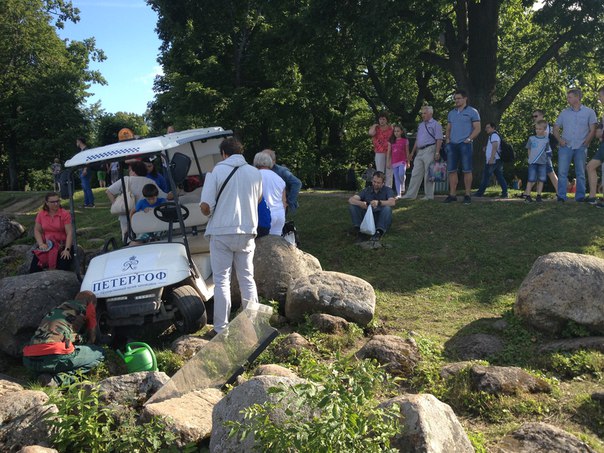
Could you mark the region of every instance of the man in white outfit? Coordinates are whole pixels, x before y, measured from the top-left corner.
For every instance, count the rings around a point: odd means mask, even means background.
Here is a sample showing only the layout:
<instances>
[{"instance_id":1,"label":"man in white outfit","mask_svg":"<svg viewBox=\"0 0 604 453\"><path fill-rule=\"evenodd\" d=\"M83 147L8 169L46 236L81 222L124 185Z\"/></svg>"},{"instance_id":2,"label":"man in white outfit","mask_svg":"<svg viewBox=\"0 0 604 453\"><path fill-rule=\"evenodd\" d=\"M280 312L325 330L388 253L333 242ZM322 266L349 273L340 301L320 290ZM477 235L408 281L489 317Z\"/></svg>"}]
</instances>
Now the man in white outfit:
<instances>
[{"instance_id":1,"label":"man in white outfit","mask_svg":"<svg viewBox=\"0 0 604 453\"><path fill-rule=\"evenodd\" d=\"M258 204L262 197L262 179L259 171L244 160L242 143L233 138L227 138L219 145L223 160L216 165L212 172L207 174L201 196L200 207L203 214L210 217L205 234L210 240L211 263L215 287L214 294L214 333L220 333L227 327L231 306L231 274L234 266L241 292L242 304L244 308L252 308L258 304L257 290L253 275L253 260L258 220Z\"/></svg>"}]
</instances>

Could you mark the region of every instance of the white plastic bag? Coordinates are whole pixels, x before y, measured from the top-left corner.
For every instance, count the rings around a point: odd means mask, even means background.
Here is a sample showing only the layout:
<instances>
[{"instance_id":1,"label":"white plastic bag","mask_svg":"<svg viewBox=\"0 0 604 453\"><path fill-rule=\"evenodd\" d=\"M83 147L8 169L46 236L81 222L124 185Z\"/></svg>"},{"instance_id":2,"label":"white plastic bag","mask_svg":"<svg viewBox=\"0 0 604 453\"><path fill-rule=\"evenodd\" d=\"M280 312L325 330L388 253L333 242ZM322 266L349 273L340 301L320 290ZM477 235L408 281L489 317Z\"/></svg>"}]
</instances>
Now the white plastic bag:
<instances>
[{"instance_id":1,"label":"white plastic bag","mask_svg":"<svg viewBox=\"0 0 604 453\"><path fill-rule=\"evenodd\" d=\"M372 207L369 205L366 213L362 222L360 226L360 232L367 235L373 236L376 232L375 224Z\"/></svg>"}]
</instances>

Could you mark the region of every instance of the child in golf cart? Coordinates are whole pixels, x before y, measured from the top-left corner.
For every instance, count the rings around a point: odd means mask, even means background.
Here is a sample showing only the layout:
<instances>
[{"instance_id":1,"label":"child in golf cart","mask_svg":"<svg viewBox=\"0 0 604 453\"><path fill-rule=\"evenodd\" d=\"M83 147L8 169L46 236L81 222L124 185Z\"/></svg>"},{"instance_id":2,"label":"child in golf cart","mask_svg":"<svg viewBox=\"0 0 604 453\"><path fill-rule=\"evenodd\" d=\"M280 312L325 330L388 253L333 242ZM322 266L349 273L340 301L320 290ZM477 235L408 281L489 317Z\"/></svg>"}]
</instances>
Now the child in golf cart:
<instances>
[{"instance_id":1,"label":"child in golf cart","mask_svg":"<svg viewBox=\"0 0 604 453\"><path fill-rule=\"evenodd\" d=\"M141 191L144 198L137 202L135 207L131 210L130 215L131 219L135 213L140 211L147 212L166 202L166 198L158 197L159 193L158 188L155 184L146 184ZM137 238L128 245L140 245L155 240L160 240L165 232L152 232L150 233L143 233L136 237Z\"/></svg>"}]
</instances>

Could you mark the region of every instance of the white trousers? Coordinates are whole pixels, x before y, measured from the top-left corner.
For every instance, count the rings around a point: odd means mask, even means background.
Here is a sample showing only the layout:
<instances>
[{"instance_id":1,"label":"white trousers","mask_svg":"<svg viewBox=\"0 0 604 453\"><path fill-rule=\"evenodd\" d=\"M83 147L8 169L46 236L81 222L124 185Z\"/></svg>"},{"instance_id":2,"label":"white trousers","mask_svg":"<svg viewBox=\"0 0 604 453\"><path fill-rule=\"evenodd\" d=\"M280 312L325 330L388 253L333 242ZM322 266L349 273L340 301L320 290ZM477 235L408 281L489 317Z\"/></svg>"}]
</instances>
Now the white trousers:
<instances>
[{"instance_id":1,"label":"white trousers","mask_svg":"<svg viewBox=\"0 0 604 453\"><path fill-rule=\"evenodd\" d=\"M403 199L416 199L419 190L423 180L424 183L424 191L426 199L434 199L435 183L428 180L428 171L430 163L434 161L436 146L432 145L418 151L413 163L413 166L410 183L406 193L403 197Z\"/></svg>"},{"instance_id":2,"label":"white trousers","mask_svg":"<svg viewBox=\"0 0 604 453\"><path fill-rule=\"evenodd\" d=\"M385 185L392 188L393 186L393 172L392 168L386 168L386 153L375 153L375 165L376 171L380 171L384 173L386 178L385 181Z\"/></svg>"},{"instance_id":3,"label":"white trousers","mask_svg":"<svg viewBox=\"0 0 604 453\"><path fill-rule=\"evenodd\" d=\"M210 240L210 258L215 286L214 293L214 330L218 333L222 332L227 326L231 309L231 282L232 268L235 268L240 289L243 308L254 308L258 303L257 289L253 276L253 259L255 247L254 235L233 234L231 235L211 235Z\"/></svg>"}]
</instances>

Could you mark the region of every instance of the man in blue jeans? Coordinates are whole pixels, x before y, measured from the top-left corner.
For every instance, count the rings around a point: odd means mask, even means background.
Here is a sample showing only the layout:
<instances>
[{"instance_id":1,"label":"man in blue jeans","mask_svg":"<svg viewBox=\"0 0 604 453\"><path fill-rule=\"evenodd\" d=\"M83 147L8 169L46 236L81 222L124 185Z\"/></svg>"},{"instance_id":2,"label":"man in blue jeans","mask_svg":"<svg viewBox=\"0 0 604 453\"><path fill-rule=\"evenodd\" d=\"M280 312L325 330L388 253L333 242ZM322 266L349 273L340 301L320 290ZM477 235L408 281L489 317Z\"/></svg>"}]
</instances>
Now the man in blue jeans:
<instances>
[{"instance_id":1,"label":"man in blue jeans","mask_svg":"<svg viewBox=\"0 0 604 453\"><path fill-rule=\"evenodd\" d=\"M485 191L493 174L495 175L502 189L502 198L508 198L508 188L503 173L503 163L500 158L501 139L496 130L496 125L490 122L485 125L485 131L488 135L487 143L485 148L486 160L481 184L474 196L480 197L484 196Z\"/></svg>"},{"instance_id":2,"label":"man in blue jeans","mask_svg":"<svg viewBox=\"0 0 604 453\"><path fill-rule=\"evenodd\" d=\"M555 123L553 133L559 142L558 157L558 183L557 198L560 203L567 200L567 192L568 176L571 159L574 163L577 183L575 198L578 202L585 201L586 189L585 168L588 147L594 137L597 121L595 113L592 109L581 104L582 93L580 89L571 89L566 92L569 106L560 113ZM562 134L559 133L562 128Z\"/></svg>"},{"instance_id":3,"label":"man in blue jeans","mask_svg":"<svg viewBox=\"0 0 604 453\"><path fill-rule=\"evenodd\" d=\"M359 230L361 224L369 206L373 207L372 208L376 229L375 233L370 239L374 241L379 241L391 225L392 219L392 207L395 206L395 192L389 187L385 186L385 173L378 171L374 173L372 180L372 186L364 189L358 194L353 195L349 200L349 209L354 229L360 241L363 238Z\"/></svg>"},{"instance_id":4,"label":"man in blue jeans","mask_svg":"<svg viewBox=\"0 0 604 453\"><path fill-rule=\"evenodd\" d=\"M447 156L447 164L449 177L450 193L444 203L449 203L457 201L458 169L460 162L464 178L465 193L464 200L464 204L471 204L472 168L472 146L473 140L480 134L480 117L477 110L467 105L467 93L463 90L457 90L454 95L455 108L448 113L447 122L448 122L445 136Z\"/></svg>"},{"instance_id":5,"label":"man in blue jeans","mask_svg":"<svg viewBox=\"0 0 604 453\"><path fill-rule=\"evenodd\" d=\"M80 177L82 189L84 193L84 208L94 208L94 196L91 187L91 180L92 172L88 165L87 165L80 170ZM79 151L84 151L87 147L86 140L82 137L78 137L76 140L76 146L81 150Z\"/></svg>"}]
</instances>

